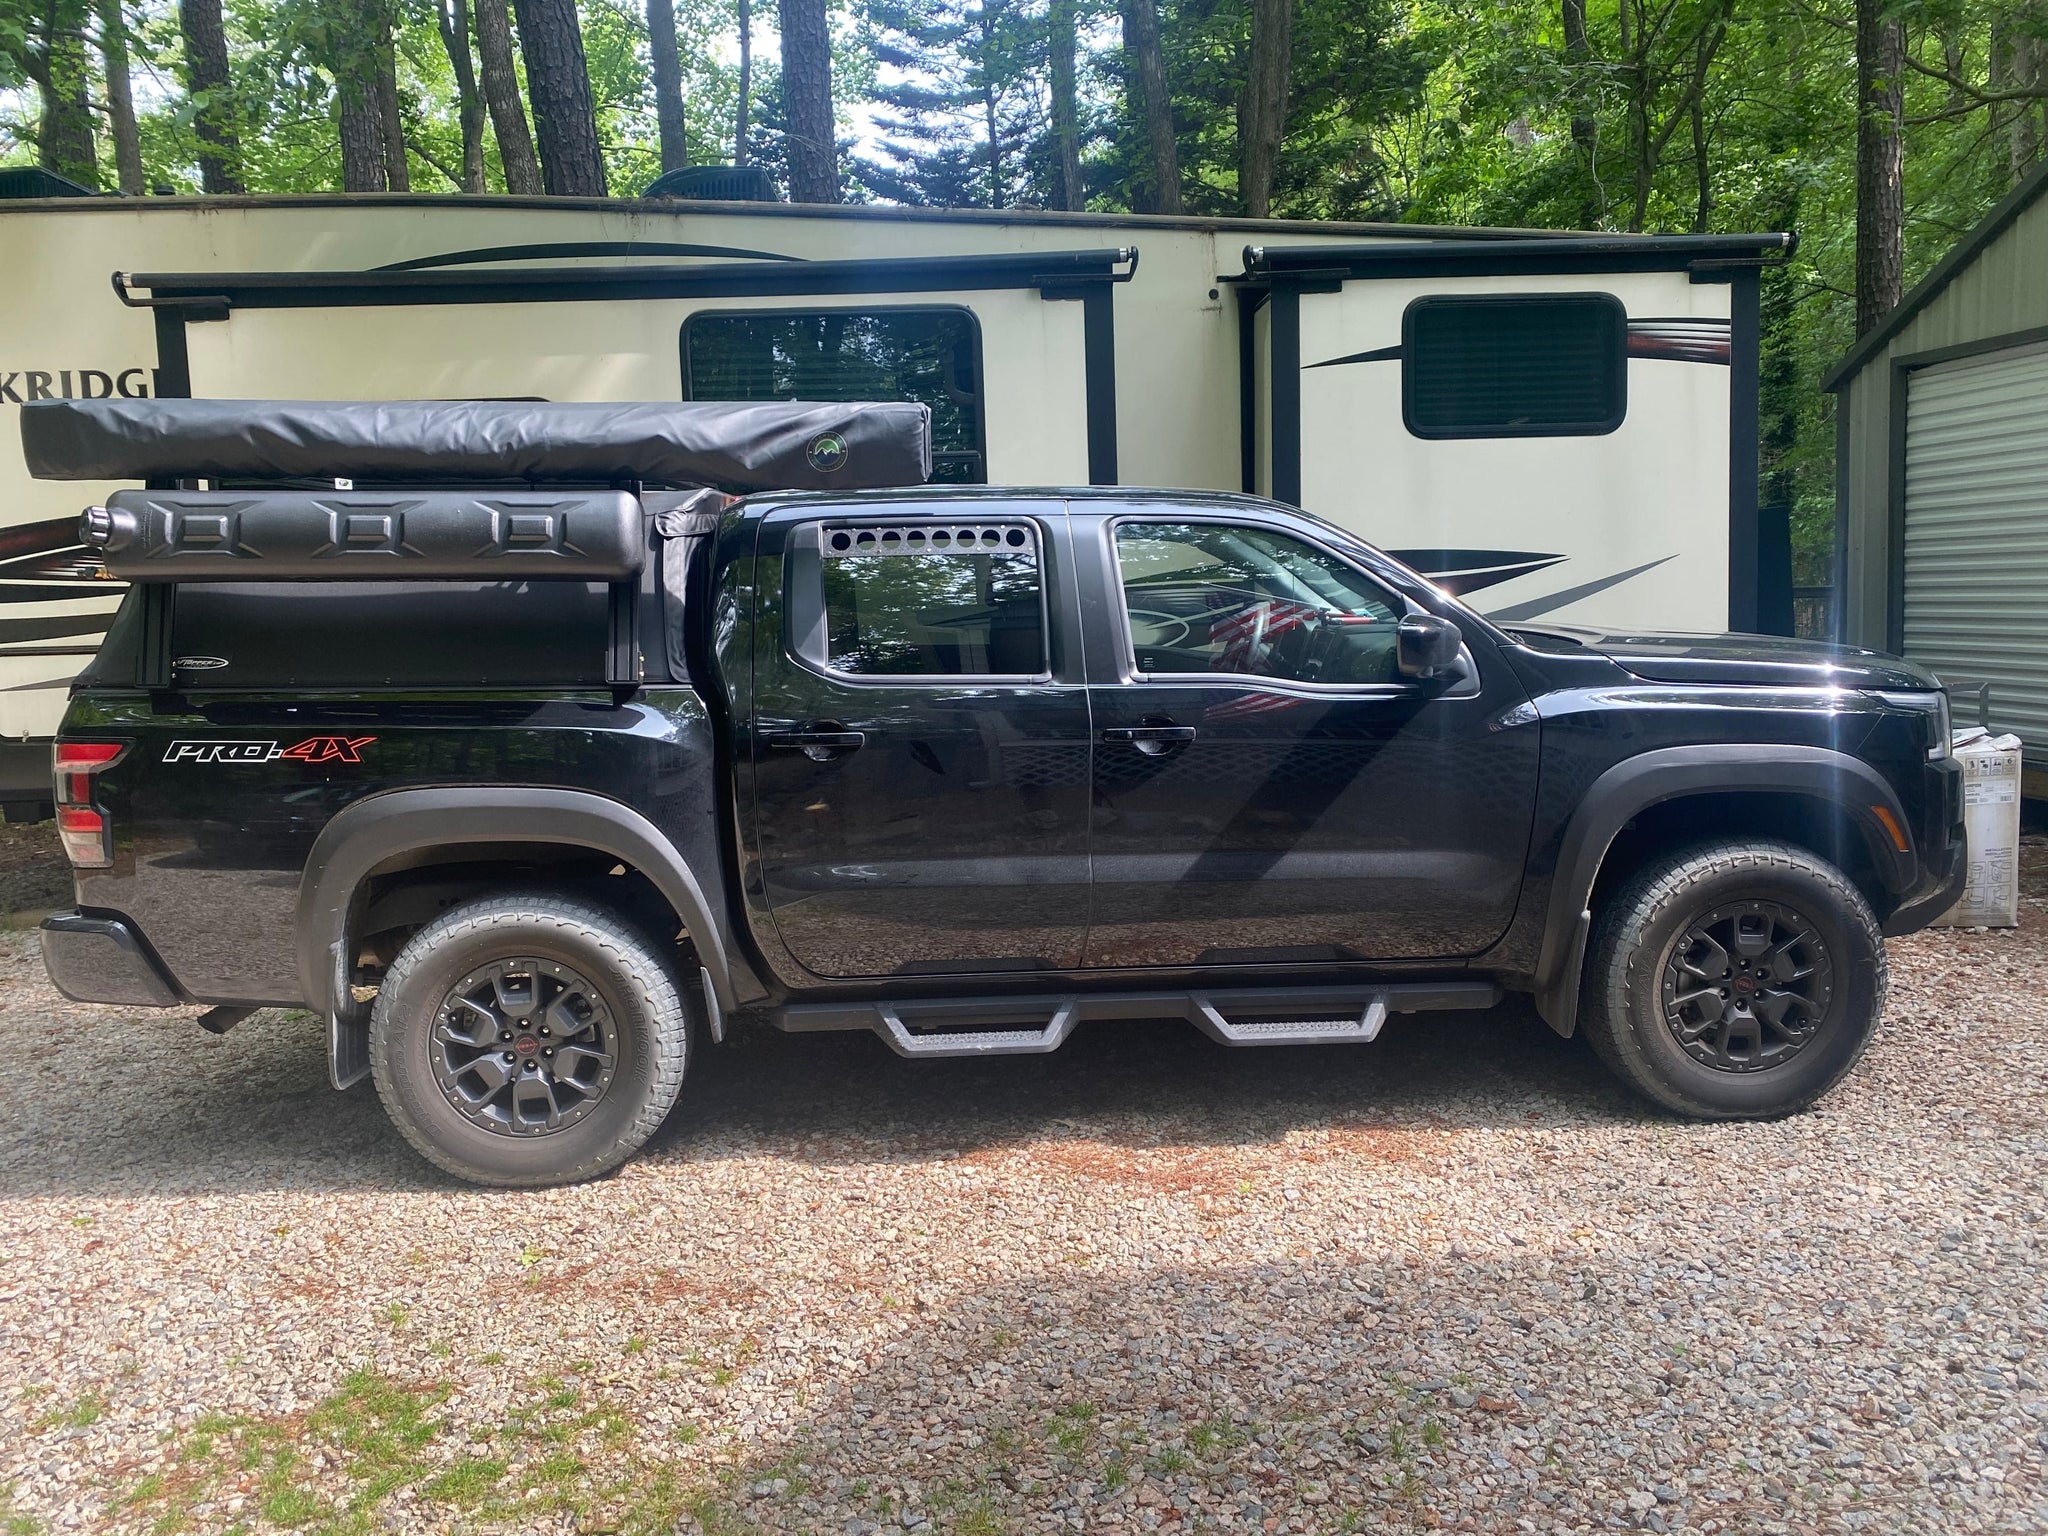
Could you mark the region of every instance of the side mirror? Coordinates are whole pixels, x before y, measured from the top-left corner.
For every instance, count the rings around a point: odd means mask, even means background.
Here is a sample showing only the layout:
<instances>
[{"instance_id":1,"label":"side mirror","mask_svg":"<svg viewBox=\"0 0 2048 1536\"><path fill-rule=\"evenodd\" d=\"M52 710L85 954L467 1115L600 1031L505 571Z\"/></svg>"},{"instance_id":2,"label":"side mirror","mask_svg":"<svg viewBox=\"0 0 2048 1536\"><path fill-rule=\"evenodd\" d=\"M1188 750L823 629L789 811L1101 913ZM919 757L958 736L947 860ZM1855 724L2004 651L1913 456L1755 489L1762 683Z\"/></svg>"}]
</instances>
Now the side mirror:
<instances>
[{"instance_id":1,"label":"side mirror","mask_svg":"<svg viewBox=\"0 0 2048 1536\"><path fill-rule=\"evenodd\" d=\"M1440 679L1456 669L1463 645L1462 633L1454 622L1436 615L1412 614L1400 620L1397 631L1397 669L1403 676L1423 681Z\"/></svg>"}]
</instances>

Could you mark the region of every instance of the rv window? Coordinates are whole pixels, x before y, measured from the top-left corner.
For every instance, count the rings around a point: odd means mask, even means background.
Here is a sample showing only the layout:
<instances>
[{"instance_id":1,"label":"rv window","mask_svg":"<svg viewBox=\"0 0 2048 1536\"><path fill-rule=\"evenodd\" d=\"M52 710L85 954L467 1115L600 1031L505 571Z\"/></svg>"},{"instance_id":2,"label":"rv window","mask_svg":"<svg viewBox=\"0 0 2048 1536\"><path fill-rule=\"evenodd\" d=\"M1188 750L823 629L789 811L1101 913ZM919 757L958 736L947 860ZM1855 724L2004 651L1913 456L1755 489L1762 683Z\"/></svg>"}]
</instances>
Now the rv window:
<instances>
[{"instance_id":1,"label":"rv window","mask_svg":"<svg viewBox=\"0 0 2048 1536\"><path fill-rule=\"evenodd\" d=\"M972 527L895 525L879 529L826 529L821 563L828 665L841 672L878 676L1037 676L1046 670L1045 625L1036 532L1026 525L979 523Z\"/></svg>"},{"instance_id":2,"label":"rv window","mask_svg":"<svg viewBox=\"0 0 2048 1536\"><path fill-rule=\"evenodd\" d=\"M1370 685L1397 682L1396 632L1402 609L1399 601L1334 556L1284 534L1264 528L1201 523L1125 523L1116 529L1116 545L1136 668L1141 674L1178 675L1209 673L1248 675L1305 683Z\"/></svg>"},{"instance_id":3,"label":"rv window","mask_svg":"<svg viewBox=\"0 0 2048 1536\"><path fill-rule=\"evenodd\" d=\"M915 401L931 407L935 483L985 483L979 330L972 313L956 308L707 313L692 315L682 327L684 396L693 400Z\"/></svg>"},{"instance_id":4,"label":"rv window","mask_svg":"<svg viewBox=\"0 0 2048 1536\"><path fill-rule=\"evenodd\" d=\"M1408 431L1423 439L1602 434L1616 430L1626 413L1626 313L1619 300L1604 294L1438 296L1419 299L1406 309L1403 325L1403 412Z\"/></svg>"},{"instance_id":5,"label":"rv window","mask_svg":"<svg viewBox=\"0 0 2048 1536\"><path fill-rule=\"evenodd\" d=\"M172 613L173 661L201 657L205 671L180 669L178 679L189 686L209 689L602 686L607 676L609 604L605 585L561 581L372 583L328 582L180 584Z\"/></svg>"}]
</instances>

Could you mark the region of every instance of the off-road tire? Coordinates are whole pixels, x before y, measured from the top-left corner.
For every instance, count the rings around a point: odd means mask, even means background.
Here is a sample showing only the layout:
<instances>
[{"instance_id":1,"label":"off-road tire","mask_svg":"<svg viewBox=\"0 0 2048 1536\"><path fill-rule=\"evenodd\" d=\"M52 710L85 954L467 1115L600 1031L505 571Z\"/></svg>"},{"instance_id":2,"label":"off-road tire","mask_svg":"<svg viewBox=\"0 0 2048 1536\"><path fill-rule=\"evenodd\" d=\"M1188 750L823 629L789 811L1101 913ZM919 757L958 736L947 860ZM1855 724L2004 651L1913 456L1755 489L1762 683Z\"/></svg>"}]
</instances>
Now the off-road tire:
<instances>
[{"instance_id":1,"label":"off-road tire","mask_svg":"<svg viewBox=\"0 0 2048 1536\"><path fill-rule=\"evenodd\" d=\"M415 933L383 977L370 1023L371 1072L379 1095L395 1126L422 1156L459 1179L500 1187L540 1187L589 1180L616 1168L641 1147L665 1119L678 1094L687 1064L695 994L677 983L675 965L658 943L621 915L574 897L521 893L477 900L451 910ZM442 1090L433 1066L431 1035L451 987L476 968L513 957L533 957L570 967L602 993L616 1036L615 1063L608 1085L581 1119L549 1134L515 1137L480 1128L456 1108Z\"/></svg>"},{"instance_id":2,"label":"off-road tire","mask_svg":"<svg viewBox=\"0 0 2048 1536\"><path fill-rule=\"evenodd\" d=\"M1873 1036L1886 1000L1888 979L1882 935L1867 901L1841 871L1806 849L1774 840L1729 840L1695 845L1652 861L1607 897L1597 917L1588 955L1581 1012L1583 1031L1599 1059L1628 1086L1666 1108L1696 1119L1769 1119L1798 1112L1821 1098L1856 1065ZM1750 1070L1724 1070L1693 1059L1666 1018L1665 973L1688 929L1708 915L1744 902L1772 903L1803 917L1826 948L1832 977L1827 1007L1809 1039L1784 1061Z\"/></svg>"}]
</instances>

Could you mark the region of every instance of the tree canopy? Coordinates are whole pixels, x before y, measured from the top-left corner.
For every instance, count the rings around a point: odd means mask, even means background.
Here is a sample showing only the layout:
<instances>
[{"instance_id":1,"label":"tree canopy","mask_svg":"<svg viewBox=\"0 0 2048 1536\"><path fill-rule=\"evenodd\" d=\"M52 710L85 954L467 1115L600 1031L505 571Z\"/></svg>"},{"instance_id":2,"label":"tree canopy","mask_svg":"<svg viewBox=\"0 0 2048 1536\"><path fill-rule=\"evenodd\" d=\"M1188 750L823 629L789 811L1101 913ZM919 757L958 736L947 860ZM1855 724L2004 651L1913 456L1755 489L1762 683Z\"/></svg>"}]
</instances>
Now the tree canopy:
<instances>
[{"instance_id":1,"label":"tree canopy","mask_svg":"<svg viewBox=\"0 0 2048 1536\"><path fill-rule=\"evenodd\" d=\"M1802 580L1822 580L1833 496L1831 407L1815 386L1829 362L2041 157L2048 146L2048 0L782 0L770 7L739 0L0 0L0 163L36 163L93 189L141 192L494 191L634 194L681 164L753 162L794 195L959 206L1029 206L1636 231L1792 229L1802 238L1796 257L1765 284L1765 498L1793 505Z\"/></svg>"}]
</instances>

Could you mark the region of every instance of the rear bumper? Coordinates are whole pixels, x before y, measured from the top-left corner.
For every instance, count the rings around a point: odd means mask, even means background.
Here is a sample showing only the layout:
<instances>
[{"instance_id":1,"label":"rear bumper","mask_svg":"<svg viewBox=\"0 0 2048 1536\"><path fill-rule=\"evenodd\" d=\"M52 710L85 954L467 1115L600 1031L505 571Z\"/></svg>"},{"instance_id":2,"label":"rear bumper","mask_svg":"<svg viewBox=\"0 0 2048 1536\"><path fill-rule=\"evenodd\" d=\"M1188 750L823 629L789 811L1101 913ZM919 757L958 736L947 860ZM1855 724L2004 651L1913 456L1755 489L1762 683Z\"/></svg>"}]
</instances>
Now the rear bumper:
<instances>
[{"instance_id":1,"label":"rear bumper","mask_svg":"<svg viewBox=\"0 0 2048 1536\"><path fill-rule=\"evenodd\" d=\"M41 943L45 967L56 989L72 1001L166 1007L177 1006L186 1001L132 925L118 918L88 916L74 911L55 913L41 924Z\"/></svg>"}]
</instances>

